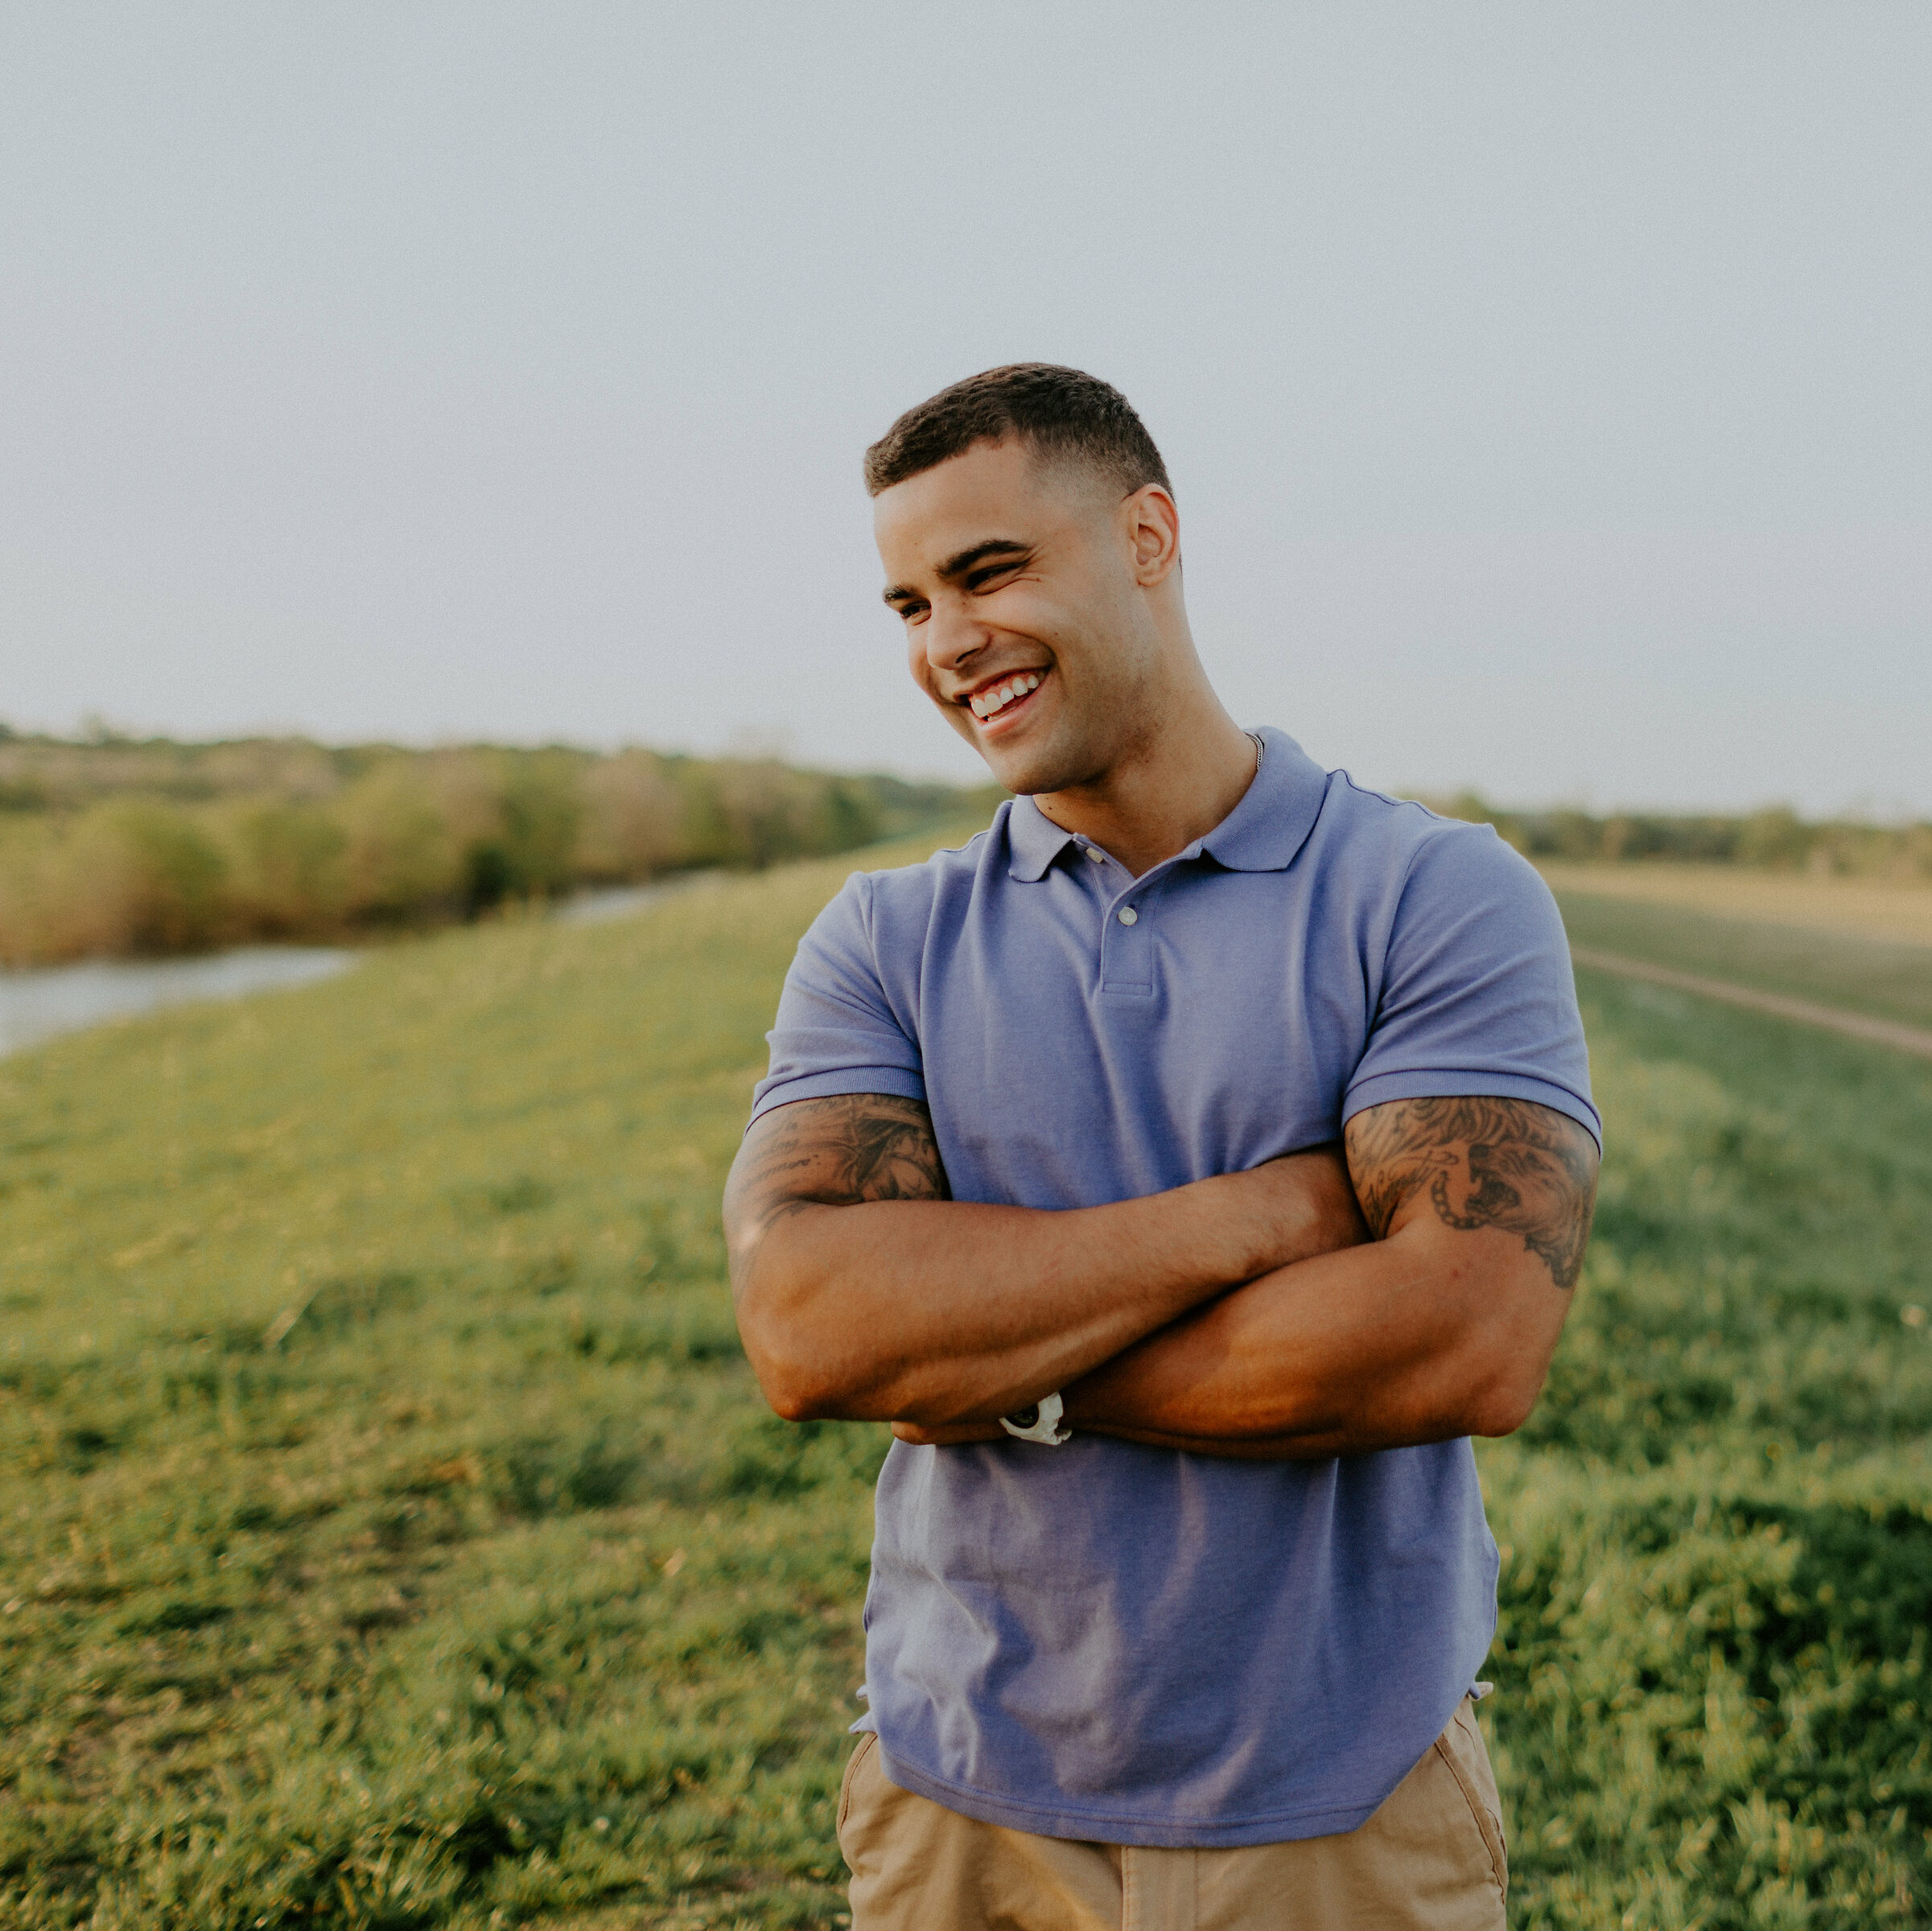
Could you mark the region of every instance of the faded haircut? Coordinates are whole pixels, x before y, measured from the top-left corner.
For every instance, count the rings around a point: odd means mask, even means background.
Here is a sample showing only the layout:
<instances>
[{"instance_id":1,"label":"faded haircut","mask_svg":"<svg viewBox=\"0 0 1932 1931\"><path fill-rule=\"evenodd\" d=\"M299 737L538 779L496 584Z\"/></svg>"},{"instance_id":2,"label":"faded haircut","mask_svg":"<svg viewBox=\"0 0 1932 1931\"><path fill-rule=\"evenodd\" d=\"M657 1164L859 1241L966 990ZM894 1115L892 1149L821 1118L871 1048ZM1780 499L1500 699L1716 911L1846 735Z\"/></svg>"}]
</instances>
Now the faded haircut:
<instances>
[{"instance_id":1,"label":"faded haircut","mask_svg":"<svg viewBox=\"0 0 1932 1931\"><path fill-rule=\"evenodd\" d=\"M1172 492L1164 459L1131 405L1112 385L1078 370L1051 364L1024 364L996 368L957 382L904 413L865 454L864 474L868 493L874 496L982 443L1018 438L1045 460L1076 462L1097 472L1123 496L1151 483Z\"/></svg>"}]
</instances>

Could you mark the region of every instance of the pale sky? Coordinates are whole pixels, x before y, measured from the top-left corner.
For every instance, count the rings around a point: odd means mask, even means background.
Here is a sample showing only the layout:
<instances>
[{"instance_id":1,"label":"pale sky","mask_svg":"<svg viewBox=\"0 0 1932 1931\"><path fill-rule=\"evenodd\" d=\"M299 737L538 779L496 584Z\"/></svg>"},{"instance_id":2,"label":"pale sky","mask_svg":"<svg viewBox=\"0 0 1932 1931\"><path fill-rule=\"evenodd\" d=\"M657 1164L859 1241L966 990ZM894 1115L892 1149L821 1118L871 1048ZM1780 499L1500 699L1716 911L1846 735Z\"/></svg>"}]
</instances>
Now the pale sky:
<instances>
[{"instance_id":1,"label":"pale sky","mask_svg":"<svg viewBox=\"0 0 1932 1931\"><path fill-rule=\"evenodd\" d=\"M872 547L859 457L899 410L960 375L1013 359L1075 363L1124 389L1164 448L1177 485L1195 634L1230 706L1374 784L1547 801L1932 812L1932 7L1898 4L1370 4L685 5L15 4L0 12L0 718L66 730L89 712L131 729L778 747L805 762L971 777L978 766L909 684Z\"/></svg>"}]
</instances>

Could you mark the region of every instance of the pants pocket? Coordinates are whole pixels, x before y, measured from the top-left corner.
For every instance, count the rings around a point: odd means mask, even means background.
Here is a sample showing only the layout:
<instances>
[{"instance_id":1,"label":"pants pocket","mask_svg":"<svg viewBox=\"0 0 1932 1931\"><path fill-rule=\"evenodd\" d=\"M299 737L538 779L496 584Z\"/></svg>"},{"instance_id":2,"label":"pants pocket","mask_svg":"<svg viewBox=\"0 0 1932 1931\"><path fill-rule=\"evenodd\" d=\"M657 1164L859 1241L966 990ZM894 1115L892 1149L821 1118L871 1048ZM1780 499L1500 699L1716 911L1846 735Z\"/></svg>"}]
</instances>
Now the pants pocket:
<instances>
[{"instance_id":1,"label":"pants pocket","mask_svg":"<svg viewBox=\"0 0 1932 1931\"><path fill-rule=\"evenodd\" d=\"M854 1781L861 1761L869 1750L877 1748L876 1732L867 1731L862 1734L847 1762L842 1777L835 1830L841 1843L842 1851L851 1804Z\"/></svg>"},{"instance_id":2,"label":"pants pocket","mask_svg":"<svg viewBox=\"0 0 1932 1931\"><path fill-rule=\"evenodd\" d=\"M1497 1886L1506 1898L1509 1875L1506 1842L1500 1814L1500 1800L1486 1749L1474 1716L1473 1703L1465 1698L1436 1745L1459 1785L1489 1858Z\"/></svg>"}]
</instances>

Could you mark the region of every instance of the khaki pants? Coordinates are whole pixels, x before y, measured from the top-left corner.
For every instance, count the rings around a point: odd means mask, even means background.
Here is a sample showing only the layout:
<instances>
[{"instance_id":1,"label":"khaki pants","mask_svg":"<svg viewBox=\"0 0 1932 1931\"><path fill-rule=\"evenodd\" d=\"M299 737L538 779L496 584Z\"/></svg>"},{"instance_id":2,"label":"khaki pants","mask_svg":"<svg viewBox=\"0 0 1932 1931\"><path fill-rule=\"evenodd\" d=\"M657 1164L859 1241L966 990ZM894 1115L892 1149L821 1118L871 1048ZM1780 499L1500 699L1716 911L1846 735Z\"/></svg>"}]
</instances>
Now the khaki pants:
<instances>
[{"instance_id":1,"label":"khaki pants","mask_svg":"<svg viewBox=\"0 0 1932 1931\"><path fill-rule=\"evenodd\" d=\"M1503 1931L1507 1874L1496 1785L1468 1699L1440 1737L1368 1822L1350 1833L1237 1849L1158 1849L1049 1838L971 1820L889 1783L881 1769L875 1735L863 1735L846 1769L838 1814L838 1842L851 1871L852 1931Z\"/></svg>"}]
</instances>

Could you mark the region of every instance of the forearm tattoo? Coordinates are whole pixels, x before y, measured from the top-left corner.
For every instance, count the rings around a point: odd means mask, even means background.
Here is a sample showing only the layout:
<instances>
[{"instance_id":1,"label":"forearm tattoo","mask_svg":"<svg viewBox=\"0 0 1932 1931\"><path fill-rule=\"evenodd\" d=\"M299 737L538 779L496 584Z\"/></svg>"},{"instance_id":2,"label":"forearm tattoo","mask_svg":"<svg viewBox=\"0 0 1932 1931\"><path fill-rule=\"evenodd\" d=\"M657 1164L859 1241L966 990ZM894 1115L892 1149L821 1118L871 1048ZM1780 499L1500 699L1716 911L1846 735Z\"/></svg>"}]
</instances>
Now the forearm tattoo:
<instances>
[{"instance_id":1,"label":"forearm tattoo","mask_svg":"<svg viewBox=\"0 0 1932 1931\"><path fill-rule=\"evenodd\" d=\"M1579 1277L1593 1206L1596 1163L1595 1144L1584 1129L1566 1116L1532 1102L1490 1097L1433 1097L1390 1102L1367 1110L1351 1120L1345 1132L1349 1162L1366 1220L1378 1239L1386 1236L1401 1209L1423 1191L1443 1225L1463 1231L1493 1227L1517 1236L1544 1262L1558 1288L1570 1290Z\"/></svg>"},{"instance_id":2,"label":"forearm tattoo","mask_svg":"<svg viewBox=\"0 0 1932 1931\"><path fill-rule=\"evenodd\" d=\"M925 1104L889 1095L858 1094L801 1101L777 1108L754 1125L739 1154L727 1189L727 1221L760 1228L791 1210L808 1204L845 1205L871 1201L949 1200L951 1194Z\"/></svg>"}]
</instances>

